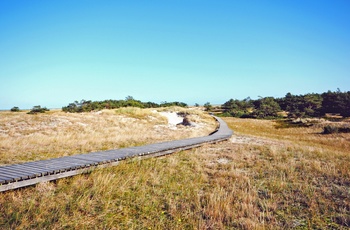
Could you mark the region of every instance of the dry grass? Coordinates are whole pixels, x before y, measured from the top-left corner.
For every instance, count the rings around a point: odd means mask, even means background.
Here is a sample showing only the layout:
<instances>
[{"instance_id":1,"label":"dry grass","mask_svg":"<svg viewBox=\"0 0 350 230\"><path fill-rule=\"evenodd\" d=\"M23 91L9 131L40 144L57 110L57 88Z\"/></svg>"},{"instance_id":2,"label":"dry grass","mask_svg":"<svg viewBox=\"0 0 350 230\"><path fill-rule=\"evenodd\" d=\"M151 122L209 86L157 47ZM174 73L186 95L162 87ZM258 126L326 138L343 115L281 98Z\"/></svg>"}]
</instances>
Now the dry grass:
<instances>
[{"instance_id":1,"label":"dry grass","mask_svg":"<svg viewBox=\"0 0 350 230\"><path fill-rule=\"evenodd\" d=\"M347 229L350 225L350 160L348 145L336 146L332 142L350 137L345 135L319 136L314 128L298 128L276 129L274 121L262 121L225 118L229 125L239 132L230 141L214 145L208 145L195 150L186 151L166 157L140 161L130 160L115 167L97 170L89 174L60 180L54 183L44 183L36 186L0 194L0 227L18 229L194 229Z\"/></svg>"},{"instance_id":2,"label":"dry grass","mask_svg":"<svg viewBox=\"0 0 350 230\"><path fill-rule=\"evenodd\" d=\"M0 112L0 164L18 163L35 160L39 160L88 152L143 145L158 142L206 135L215 129L215 123L213 119L203 113L199 112L204 122L202 126L195 128L180 127L177 129L170 129L167 124L167 119L151 110L135 108L123 108L115 110L108 110L92 113L72 114L55 111L45 114L29 115L23 112L19 113Z\"/></svg>"},{"instance_id":3,"label":"dry grass","mask_svg":"<svg viewBox=\"0 0 350 230\"><path fill-rule=\"evenodd\" d=\"M330 124L329 122L316 123L315 125L308 127L297 127L285 128L289 126L286 125L280 120L275 121L271 120L240 119L233 118L226 118L225 120L228 122L233 130L238 133L270 138L280 140L288 141L301 146L312 146L312 148L318 148L323 151L323 150L327 150L332 151L337 150L341 153L344 151L350 151L350 134L347 133L330 135L323 135L323 127Z\"/></svg>"}]
</instances>

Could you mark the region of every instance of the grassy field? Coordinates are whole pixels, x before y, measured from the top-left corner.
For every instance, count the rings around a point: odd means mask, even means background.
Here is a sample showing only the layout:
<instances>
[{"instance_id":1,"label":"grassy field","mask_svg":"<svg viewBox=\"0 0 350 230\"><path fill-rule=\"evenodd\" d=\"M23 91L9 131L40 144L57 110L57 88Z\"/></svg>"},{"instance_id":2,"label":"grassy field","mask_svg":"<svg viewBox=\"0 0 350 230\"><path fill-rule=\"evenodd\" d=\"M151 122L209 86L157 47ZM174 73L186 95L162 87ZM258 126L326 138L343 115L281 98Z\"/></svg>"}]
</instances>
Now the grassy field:
<instances>
[{"instance_id":1,"label":"grassy field","mask_svg":"<svg viewBox=\"0 0 350 230\"><path fill-rule=\"evenodd\" d=\"M106 110L90 113L66 113L58 111L53 111L45 114L29 115L24 112L17 113L9 112L0 112L0 165L45 159L82 153L148 144L158 142L206 135L215 129L215 122L211 117L198 110L189 110L191 120L200 120L199 126L194 129L184 127L172 128L168 126L167 119L154 111L149 109L129 108L121 108L116 110ZM181 111L181 108L174 107L159 109L161 111L174 110Z\"/></svg>"},{"instance_id":2,"label":"grassy field","mask_svg":"<svg viewBox=\"0 0 350 230\"><path fill-rule=\"evenodd\" d=\"M350 134L321 135L322 129L320 125L308 127L288 127L277 121L225 118L230 127L235 131L235 135L228 141L174 154L166 157L142 160L129 160L114 167L97 170L87 174L21 189L0 194L0 227L7 229L195 229L348 229L350 224ZM138 127L145 125L149 128L165 125L165 121L158 117L151 125L149 115L137 115L136 111L132 112L118 111L111 114L116 120L112 127L122 119L137 119ZM145 135L139 135L132 141L124 140L123 145L148 143L158 141L162 138L139 141ZM180 133L193 132L186 129L168 131L159 135L170 135L163 138L180 138ZM79 122L86 123L90 114L79 114L72 116ZM72 147L65 150L69 155L83 150ZM10 158L2 163L30 159L22 156L15 160ZM125 126L120 126L109 133L122 132ZM101 116L110 117L108 111L92 120L99 120ZM96 126L94 132L105 133ZM54 113L45 116L62 115ZM154 132L147 130L145 134ZM63 152L57 147L59 154ZM6 156L6 150L1 153Z\"/></svg>"}]
</instances>

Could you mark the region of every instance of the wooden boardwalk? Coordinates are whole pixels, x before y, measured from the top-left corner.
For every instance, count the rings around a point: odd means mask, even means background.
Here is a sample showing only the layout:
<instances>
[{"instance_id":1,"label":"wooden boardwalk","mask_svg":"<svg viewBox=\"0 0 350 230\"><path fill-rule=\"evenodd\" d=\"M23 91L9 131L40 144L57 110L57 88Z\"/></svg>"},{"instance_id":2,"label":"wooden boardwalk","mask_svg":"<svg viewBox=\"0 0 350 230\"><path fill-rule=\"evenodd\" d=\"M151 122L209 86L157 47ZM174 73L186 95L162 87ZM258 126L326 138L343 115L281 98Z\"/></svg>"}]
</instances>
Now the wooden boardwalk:
<instances>
[{"instance_id":1,"label":"wooden boardwalk","mask_svg":"<svg viewBox=\"0 0 350 230\"><path fill-rule=\"evenodd\" d=\"M0 192L27 186L36 184L42 182L54 180L88 172L96 168L117 165L119 162L128 158L137 157L152 157L161 156L188 149L195 148L207 143L214 143L227 140L231 137L233 133L222 119L215 117L219 124L219 128L215 132L208 136L172 141L153 144L137 147L133 147L113 150L89 153L63 157L53 159L30 162L19 164L8 165L0 167Z\"/></svg>"}]
</instances>

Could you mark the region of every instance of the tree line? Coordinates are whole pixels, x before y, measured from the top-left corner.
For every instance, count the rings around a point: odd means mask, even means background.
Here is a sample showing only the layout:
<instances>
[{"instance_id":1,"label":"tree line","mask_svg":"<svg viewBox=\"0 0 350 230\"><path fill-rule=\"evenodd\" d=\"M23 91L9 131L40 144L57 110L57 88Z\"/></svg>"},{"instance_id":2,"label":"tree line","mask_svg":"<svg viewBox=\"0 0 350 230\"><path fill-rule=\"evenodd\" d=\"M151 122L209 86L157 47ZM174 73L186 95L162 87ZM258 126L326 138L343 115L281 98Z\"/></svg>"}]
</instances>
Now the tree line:
<instances>
[{"instance_id":1,"label":"tree line","mask_svg":"<svg viewBox=\"0 0 350 230\"><path fill-rule=\"evenodd\" d=\"M163 102L159 104L158 103L150 102L143 102L139 100L134 99L132 96L128 96L123 100L112 100L96 101L86 100L76 101L72 103L69 103L66 107L62 107L62 111L66 112L77 113L85 112L96 111L104 109L114 109L124 107L150 108L167 107L174 106L187 107L187 104L182 102Z\"/></svg>"},{"instance_id":2,"label":"tree line","mask_svg":"<svg viewBox=\"0 0 350 230\"><path fill-rule=\"evenodd\" d=\"M222 112L222 116L228 116L244 118L274 118L282 116L282 112L286 112L287 116L291 118L316 117L321 117L328 113L334 114L338 114L344 117L350 117L350 91L346 92L342 92L338 89L337 91L328 91L322 94L312 93L301 95L294 95L288 92L283 98L265 97L261 97L257 100L253 100L249 97L242 100L235 99L231 99L221 105ZM65 112L77 113L95 111L106 109L114 109L124 107L152 108L176 106L183 107L187 107L188 105L182 102L161 102L160 104L152 102L144 102L134 99L131 95L122 100L113 100L95 101L87 100L75 101L61 108ZM46 107L34 106L29 114L43 113L49 110ZM204 106L208 111L212 109L212 107L208 101ZM10 111L17 112L21 110L17 107L13 107Z\"/></svg>"},{"instance_id":3,"label":"tree line","mask_svg":"<svg viewBox=\"0 0 350 230\"><path fill-rule=\"evenodd\" d=\"M185 103L181 102L174 101L176 102L167 102L165 101L160 103L160 104L152 102L144 102L135 99L131 96L127 96L124 100L115 100L109 99L111 100L97 101L86 100L76 101L70 103L66 106L62 107L62 111L66 112L75 113L98 111L104 109L114 109L124 107L152 108L167 107L175 106L184 107L189 106ZM45 107L42 107L39 105L34 107L27 113L30 114L44 113L50 110ZM11 112L19 112L21 111L19 107L16 106L10 109Z\"/></svg>"},{"instance_id":4,"label":"tree line","mask_svg":"<svg viewBox=\"0 0 350 230\"><path fill-rule=\"evenodd\" d=\"M281 116L281 112L285 111L288 117L292 118L315 117L321 117L328 113L334 114L338 114L344 117L350 117L350 91L346 92L342 92L338 89L336 92L328 91L322 94L312 93L301 95L295 95L288 93L282 98L266 97L253 100L249 97L243 100L231 99L223 104L221 107L223 110L223 116L229 116L245 118L275 118Z\"/></svg>"}]
</instances>

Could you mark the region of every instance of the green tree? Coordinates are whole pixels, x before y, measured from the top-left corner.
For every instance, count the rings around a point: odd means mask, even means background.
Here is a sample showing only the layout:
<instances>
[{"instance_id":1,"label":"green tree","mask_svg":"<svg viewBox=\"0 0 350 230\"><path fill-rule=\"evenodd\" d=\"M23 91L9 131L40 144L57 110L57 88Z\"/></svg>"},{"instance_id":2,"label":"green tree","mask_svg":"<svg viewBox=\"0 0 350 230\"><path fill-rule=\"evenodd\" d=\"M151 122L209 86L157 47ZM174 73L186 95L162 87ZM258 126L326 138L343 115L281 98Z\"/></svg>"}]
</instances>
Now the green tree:
<instances>
[{"instance_id":1,"label":"green tree","mask_svg":"<svg viewBox=\"0 0 350 230\"><path fill-rule=\"evenodd\" d=\"M67 112L72 112L77 113L84 112L88 112L96 110L109 109L114 109L122 107L128 107L151 108L156 108L161 106L159 105L159 104L151 102L143 102L139 100L135 100L132 96L128 96L123 100L109 100L101 101L81 100L80 102L76 101L72 103L71 102L68 106L62 107L62 111ZM171 106L176 106L187 107L187 104L182 102L163 102L161 105L162 106L166 107Z\"/></svg>"},{"instance_id":2,"label":"green tree","mask_svg":"<svg viewBox=\"0 0 350 230\"><path fill-rule=\"evenodd\" d=\"M307 94L302 97L302 108L301 108L305 115L306 116L312 117L319 116L322 106L322 98L320 94L316 94L312 93L313 94Z\"/></svg>"},{"instance_id":3,"label":"green tree","mask_svg":"<svg viewBox=\"0 0 350 230\"><path fill-rule=\"evenodd\" d=\"M275 100L279 103L279 104L282 110L288 112L288 116L296 118L297 117L311 117L318 116L321 110L322 104L322 98L320 94L315 94L315 93L303 95L292 95L291 93L287 93L285 97L280 99Z\"/></svg>"},{"instance_id":4,"label":"green tree","mask_svg":"<svg viewBox=\"0 0 350 230\"><path fill-rule=\"evenodd\" d=\"M134 101L135 99L131 96L130 95L126 97L125 100L126 101Z\"/></svg>"},{"instance_id":5,"label":"green tree","mask_svg":"<svg viewBox=\"0 0 350 230\"><path fill-rule=\"evenodd\" d=\"M277 117L279 111L280 113L281 109L279 105L276 100L272 97L267 97L254 101L253 104L255 105L255 109L253 113L254 116L258 118L264 118L273 117Z\"/></svg>"},{"instance_id":6,"label":"green tree","mask_svg":"<svg viewBox=\"0 0 350 230\"><path fill-rule=\"evenodd\" d=\"M322 94L323 101L322 102L322 114L329 113L339 114L345 117L350 117L350 91L346 92L341 92L339 89L335 92L329 91L325 93Z\"/></svg>"},{"instance_id":7,"label":"green tree","mask_svg":"<svg viewBox=\"0 0 350 230\"><path fill-rule=\"evenodd\" d=\"M235 117L245 117L249 116L249 111L254 106L250 97L248 97L243 100L237 100L231 99L223 104L221 107L224 111L224 114Z\"/></svg>"}]
</instances>

